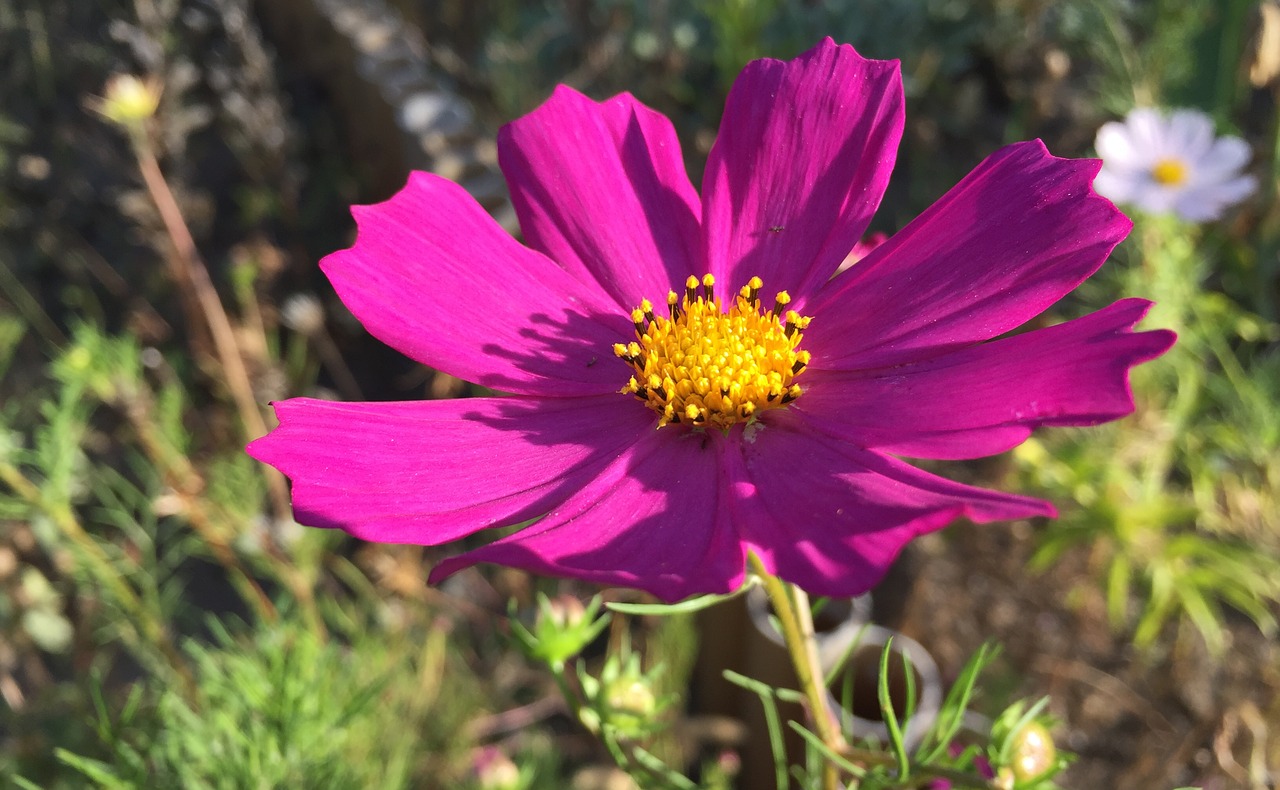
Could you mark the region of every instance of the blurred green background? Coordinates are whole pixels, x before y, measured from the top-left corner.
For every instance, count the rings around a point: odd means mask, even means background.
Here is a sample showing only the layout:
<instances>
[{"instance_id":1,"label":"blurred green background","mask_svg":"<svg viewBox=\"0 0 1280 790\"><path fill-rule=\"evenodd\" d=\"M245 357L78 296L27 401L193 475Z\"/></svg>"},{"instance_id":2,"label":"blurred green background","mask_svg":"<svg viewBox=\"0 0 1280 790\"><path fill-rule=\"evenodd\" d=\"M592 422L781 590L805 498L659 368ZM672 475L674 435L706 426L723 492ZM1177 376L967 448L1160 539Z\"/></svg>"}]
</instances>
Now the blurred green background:
<instances>
[{"instance_id":1,"label":"blurred green background","mask_svg":"<svg viewBox=\"0 0 1280 790\"><path fill-rule=\"evenodd\" d=\"M347 205L385 199L416 166L459 180L514 231L491 142L499 124L533 108L561 81L600 99L625 89L674 119L696 185L732 78L750 58L794 56L828 34L872 57L902 60L908 121L894 178L872 229L892 234L1000 145L1039 136L1059 156L1090 156L1096 128L1137 106L1197 107L1252 145L1259 192L1220 222L1200 226L1144 215L1103 272L1041 320L1069 318L1130 294L1158 300L1147 326L1177 329L1179 346L1135 375L1138 414L1104 429L1046 431L1010 456L946 468L950 475L1054 499L1063 517L1051 523L957 526L917 542L878 597L881 617L926 644L950 677L987 638L1005 649L984 678L979 703L993 713L1014 697L1051 694L1059 745L1079 756L1062 781L1066 787L1273 787L1280 767L1280 666L1272 639L1280 591L1280 209L1276 208L1280 5L1241 0L474 0L0 0L0 700L0 776L35 787L464 787L478 784L477 748L491 745L521 766L520 787L603 787L607 754L569 718L553 684L512 648L505 623L508 598L525 613L537 591L591 593L577 585L485 568L436 591L423 583L436 549L369 545L290 522L284 483L241 452L268 419L267 401L299 394L376 400L466 396L471 386L416 365L370 339L336 299L314 263L353 238ZM699 657L697 632L733 635L738 611L703 617L619 620L648 661L667 661L663 682L684 699L653 749L695 774L742 743L713 725L745 716L712 692L722 658ZM140 141L93 111L113 73L150 78L164 90ZM185 222L221 306L211 310L188 249L174 245L173 217ZM174 202L167 209L145 177L161 173Z\"/></svg>"}]
</instances>

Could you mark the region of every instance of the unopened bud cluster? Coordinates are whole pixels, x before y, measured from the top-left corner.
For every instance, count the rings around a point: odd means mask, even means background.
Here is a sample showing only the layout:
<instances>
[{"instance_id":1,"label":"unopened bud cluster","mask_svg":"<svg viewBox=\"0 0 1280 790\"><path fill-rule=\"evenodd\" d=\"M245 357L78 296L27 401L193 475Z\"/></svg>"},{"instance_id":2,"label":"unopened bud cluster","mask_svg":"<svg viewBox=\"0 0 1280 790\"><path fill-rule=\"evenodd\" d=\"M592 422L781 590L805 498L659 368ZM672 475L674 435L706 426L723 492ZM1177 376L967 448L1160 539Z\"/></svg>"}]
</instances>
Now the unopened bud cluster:
<instances>
[{"instance_id":1,"label":"unopened bud cluster","mask_svg":"<svg viewBox=\"0 0 1280 790\"><path fill-rule=\"evenodd\" d=\"M605 728L622 737L635 739L652 733L661 728L660 714L673 699L658 697L655 691L663 666L658 666L646 673L641 668L639 655L625 645L618 654L610 655L597 679L579 671L579 678L588 706L581 711L582 722L589 729L595 731Z\"/></svg>"},{"instance_id":2,"label":"unopened bud cluster","mask_svg":"<svg viewBox=\"0 0 1280 790\"><path fill-rule=\"evenodd\" d=\"M532 631L514 617L511 621L514 636L529 657L546 664L555 671L560 672L567 661L577 655L599 636L610 620L609 613L601 614L602 602L598 596L585 606L578 599L571 596L559 596L553 599L539 593L538 608Z\"/></svg>"}]
</instances>

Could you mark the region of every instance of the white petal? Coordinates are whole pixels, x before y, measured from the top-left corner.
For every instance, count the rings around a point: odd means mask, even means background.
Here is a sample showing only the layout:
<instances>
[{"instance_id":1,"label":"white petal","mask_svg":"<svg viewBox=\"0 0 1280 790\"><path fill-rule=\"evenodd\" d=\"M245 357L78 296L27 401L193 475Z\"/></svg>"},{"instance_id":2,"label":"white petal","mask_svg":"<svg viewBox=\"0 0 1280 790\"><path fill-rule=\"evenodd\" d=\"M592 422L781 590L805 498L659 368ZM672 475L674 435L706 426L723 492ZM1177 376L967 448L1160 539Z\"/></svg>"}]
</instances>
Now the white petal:
<instances>
[{"instance_id":1,"label":"white petal","mask_svg":"<svg viewBox=\"0 0 1280 790\"><path fill-rule=\"evenodd\" d=\"M1095 143L1095 148L1107 167L1140 166L1145 159L1143 152L1134 145L1129 126L1115 121L1104 124L1098 131Z\"/></svg>"},{"instance_id":2,"label":"white petal","mask_svg":"<svg viewBox=\"0 0 1280 790\"><path fill-rule=\"evenodd\" d=\"M1174 213L1183 220L1194 222L1204 222L1218 219L1221 215L1224 207L1222 202L1214 199L1210 190L1202 189L1185 191L1175 202L1173 208Z\"/></svg>"},{"instance_id":3,"label":"white petal","mask_svg":"<svg viewBox=\"0 0 1280 790\"><path fill-rule=\"evenodd\" d=\"M1197 175L1211 181L1222 181L1234 176L1251 159L1251 150L1248 144L1240 138L1232 136L1225 136L1215 141L1211 149L1197 163Z\"/></svg>"},{"instance_id":4,"label":"white petal","mask_svg":"<svg viewBox=\"0 0 1280 790\"><path fill-rule=\"evenodd\" d=\"M1221 199L1230 204L1239 203L1256 191L1258 184L1257 179L1250 175L1245 175L1220 185L1216 186L1216 193Z\"/></svg>"},{"instance_id":5,"label":"white petal","mask_svg":"<svg viewBox=\"0 0 1280 790\"><path fill-rule=\"evenodd\" d=\"M1222 184L1213 184L1186 190L1175 202L1174 209L1178 216L1190 221L1204 221L1215 220L1221 217L1226 208L1236 205L1256 190L1258 181L1252 176L1244 176Z\"/></svg>"},{"instance_id":6,"label":"white petal","mask_svg":"<svg viewBox=\"0 0 1280 790\"><path fill-rule=\"evenodd\" d=\"M1135 189L1140 179L1138 175L1115 170L1105 164L1094 179L1094 188L1097 193L1117 203L1127 203L1132 201Z\"/></svg>"},{"instance_id":7,"label":"white petal","mask_svg":"<svg viewBox=\"0 0 1280 790\"><path fill-rule=\"evenodd\" d=\"M1194 161L1209 151L1214 142L1214 127L1212 119L1206 114L1200 111L1191 109L1181 109L1174 112L1167 121L1166 141L1169 146L1169 153L1177 155L1188 161Z\"/></svg>"},{"instance_id":8,"label":"white petal","mask_svg":"<svg viewBox=\"0 0 1280 790\"><path fill-rule=\"evenodd\" d=\"M1166 122L1158 111L1151 108L1136 108L1129 113L1125 122L1130 132L1130 140L1136 150L1145 152L1152 158L1168 153Z\"/></svg>"},{"instance_id":9,"label":"white petal","mask_svg":"<svg viewBox=\"0 0 1280 790\"><path fill-rule=\"evenodd\" d=\"M1174 209L1175 202L1186 191L1179 188L1165 186L1149 180L1136 183L1130 203L1151 214L1161 214L1168 213Z\"/></svg>"}]
</instances>

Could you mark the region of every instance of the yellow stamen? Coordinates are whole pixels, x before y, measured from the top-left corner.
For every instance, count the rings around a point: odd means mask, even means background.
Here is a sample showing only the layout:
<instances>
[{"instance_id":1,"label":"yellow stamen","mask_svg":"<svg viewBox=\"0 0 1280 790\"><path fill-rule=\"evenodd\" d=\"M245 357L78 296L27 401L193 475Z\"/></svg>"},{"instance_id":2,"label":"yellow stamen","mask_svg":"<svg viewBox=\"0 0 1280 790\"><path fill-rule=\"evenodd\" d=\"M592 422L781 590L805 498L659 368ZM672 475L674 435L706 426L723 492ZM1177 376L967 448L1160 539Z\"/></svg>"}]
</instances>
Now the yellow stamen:
<instances>
[{"instance_id":1,"label":"yellow stamen","mask_svg":"<svg viewBox=\"0 0 1280 790\"><path fill-rule=\"evenodd\" d=\"M615 354L633 368L634 374L620 392L636 396L659 415L659 428L673 422L726 429L737 423L753 421L763 410L780 408L799 397L803 391L793 380L809 365L810 352L798 350L803 331L811 320L787 308L791 300L785 291L776 294L773 308L762 312L759 294L764 282L754 276L734 297L727 311L714 291L715 280L709 273L702 278L688 277L682 299L673 291L666 298L670 318L655 315L647 299L631 315L636 327L636 341L612 346Z\"/></svg>"},{"instance_id":2,"label":"yellow stamen","mask_svg":"<svg viewBox=\"0 0 1280 790\"><path fill-rule=\"evenodd\" d=\"M1187 179L1189 174L1187 165L1181 160L1169 158L1161 160L1152 167L1151 176L1157 183L1167 186L1175 186L1183 184Z\"/></svg>"}]
</instances>

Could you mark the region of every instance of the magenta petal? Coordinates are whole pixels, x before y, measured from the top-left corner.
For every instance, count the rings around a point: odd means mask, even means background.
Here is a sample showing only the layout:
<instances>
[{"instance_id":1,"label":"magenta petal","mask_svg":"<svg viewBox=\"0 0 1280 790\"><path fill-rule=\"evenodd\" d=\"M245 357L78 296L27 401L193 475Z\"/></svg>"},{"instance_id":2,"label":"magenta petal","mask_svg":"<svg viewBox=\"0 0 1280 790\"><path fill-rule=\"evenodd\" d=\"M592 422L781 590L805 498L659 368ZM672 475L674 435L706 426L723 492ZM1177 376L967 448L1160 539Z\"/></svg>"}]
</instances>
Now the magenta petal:
<instances>
[{"instance_id":1,"label":"magenta petal","mask_svg":"<svg viewBox=\"0 0 1280 790\"><path fill-rule=\"evenodd\" d=\"M1128 299L1076 320L944 354L923 362L869 371L809 371L804 378L805 394L793 406L828 431L860 446L913 457L954 459L979 457L1004 451L1024 441L1034 427L1045 425L1093 425L1131 414L1134 404L1128 382L1129 368L1163 354L1174 342L1174 333L1165 330L1137 333L1130 331L1152 304L1142 299Z\"/></svg>"},{"instance_id":2,"label":"magenta petal","mask_svg":"<svg viewBox=\"0 0 1280 790\"><path fill-rule=\"evenodd\" d=\"M741 453L727 469L739 492L738 508L744 540L772 572L814 594L843 597L861 594L877 584L905 544L918 535L937 529L962 516L977 522L1057 515L1051 505L1040 500L971 487L923 472L895 459L823 436L791 415L783 414L764 428L743 435Z\"/></svg>"},{"instance_id":3,"label":"magenta petal","mask_svg":"<svg viewBox=\"0 0 1280 790\"><path fill-rule=\"evenodd\" d=\"M1038 140L1006 147L991 156L922 215L836 279L806 309L814 320L804 337L813 357L812 368L875 368L928 358L948 349L987 340L1023 324L1079 285L1101 265L1115 245L1127 235L1132 223L1108 201L1092 192L1091 181L1100 164L1095 160L1069 160L1053 157Z\"/></svg>"},{"instance_id":4,"label":"magenta petal","mask_svg":"<svg viewBox=\"0 0 1280 790\"><path fill-rule=\"evenodd\" d=\"M533 526L481 548L441 562L430 574L432 584L475 563L496 563L540 573L644 589L666 602L702 593L722 593L738 588L744 578L745 556L729 522L728 489L721 483L719 458L725 441L718 435L661 430L649 434L596 479Z\"/></svg>"},{"instance_id":5,"label":"magenta petal","mask_svg":"<svg viewBox=\"0 0 1280 790\"><path fill-rule=\"evenodd\" d=\"M320 264L345 304L374 336L412 358L463 379L505 391L549 396L599 394L614 391L626 381L625 369L612 358L611 345L634 335L630 320L597 285L585 285L543 256L516 243L461 187L431 174L413 173L403 190L382 204L352 208L360 231L353 247L328 255Z\"/></svg>"},{"instance_id":6,"label":"magenta petal","mask_svg":"<svg viewBox=\"0 0 1280 790\"><path fill-rule=\"evenodd\" d=\"M598 103L563 85L540 108L503 128L498 139L500 160L527 243L543 252L581 280L599 283L628 314L644 297L659 303L674 285L704 270L700 262L699 199L685 172L680 146L670 121L626 93Z\"/></svg>"},{"instance_id":7,"label":"magenta petal","mask_svg":"<svg viewBox=\"0 0 1280 790\"><path fill-rule=\"evenodd\" d=\"M752 276L761 276L768 296L787 289L800 307L805 296L827 280L862 236L883 195L891 173L905 120L899 62L862 59L852 47L827 40L792 61L758 60L746 65L729 94L718 137L710 153L703 185L707 262L727 292L734 292Z\"/></svg>"},{"instance_id":8,"label":"magenta petal","mask_svg":"<svg viewBox=\"0 0 1280 790\"><path fill-rule=\"evenodd\" d=\"M449 541L487 527L516 524L545 513L589 483L626 447L652 432L652 413L633 400L612 396L563 399L487 398L391 403L341 403L299 398L274 404L281 426L248 446L248 453L291 477L296 520L305 525L340 528L366 540L431 545Z\"/></svg>"}]
</instances>

